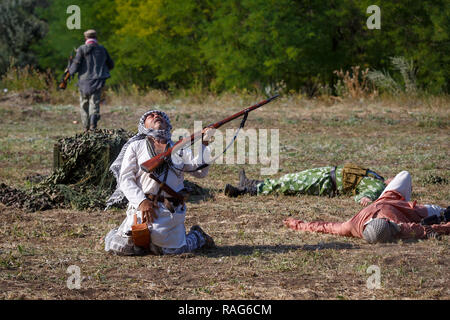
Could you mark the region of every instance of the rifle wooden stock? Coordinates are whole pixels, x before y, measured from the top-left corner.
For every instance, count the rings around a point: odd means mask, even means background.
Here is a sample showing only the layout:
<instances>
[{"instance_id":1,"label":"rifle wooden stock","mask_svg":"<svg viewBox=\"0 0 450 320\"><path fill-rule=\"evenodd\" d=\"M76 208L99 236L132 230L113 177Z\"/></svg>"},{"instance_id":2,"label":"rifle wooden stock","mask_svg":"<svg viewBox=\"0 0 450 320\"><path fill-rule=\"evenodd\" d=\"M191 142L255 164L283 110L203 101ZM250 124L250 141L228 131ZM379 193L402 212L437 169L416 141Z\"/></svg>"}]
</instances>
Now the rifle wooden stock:
<instances>
[{"instance_id":1,"label":"rifle wooden stock","mask_svg":"<svg viewBox=\"0 0 450 320\"><path fill-rule=\"evenodd\" d=\"M163 163L165 159L170 157L173 152L187 145L192 143L197 137L201 136L204 129L208 128L212 128L216 129L229 122L237 118L266 104L280 96L278 94L245 109L227 118L215 123L209 125L203 128L203 130L195 133L190 136L180 140L176 143L170 148L166 151L156 156L141 164L141 169L148 173L153 171Z\"/></svg>"},{"instance_id":2,"label":"rifle wooden stock","mask_svg":"<svg viewBox=\"0 0 450 320\"><path fill-rule=\"evenodd\" d=\"M59 83L58 88L63 90L66 89L67 85L67 81L68 81L70 77L70 73L68 72L67 71L63 78L61 82Z\"/></svg>"},{"instance_id":3,"label":"rifle wooden stock","mask_svg":"<svg viewBox=\"0 0 450 320\"><path fill-rule=\"evenodd\" d=\"M57 87L58 90L65 90L67 87L67 83L69 80L71 75L70 74L68 70L70 69L72 63L73 57L72 53L75 52L76 54L76 49L74 48L70 55L68 59L68 63L64 73Z\"/></svg>"}]
</instances>

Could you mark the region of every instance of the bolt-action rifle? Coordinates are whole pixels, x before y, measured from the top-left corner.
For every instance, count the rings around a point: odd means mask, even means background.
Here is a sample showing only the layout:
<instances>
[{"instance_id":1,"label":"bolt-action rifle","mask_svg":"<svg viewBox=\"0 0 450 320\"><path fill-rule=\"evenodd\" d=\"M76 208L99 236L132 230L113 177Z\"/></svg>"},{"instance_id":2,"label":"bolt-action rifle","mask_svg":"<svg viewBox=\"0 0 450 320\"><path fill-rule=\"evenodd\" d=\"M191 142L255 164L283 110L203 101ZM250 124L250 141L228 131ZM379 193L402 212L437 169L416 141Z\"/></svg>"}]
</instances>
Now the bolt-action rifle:
<instances>
[{"instance_id":1,"label":"bolt-action rifle","mask_svg":"<svg viewBox=\"0 0 450 320\"><path fill-rule=\"evenodd\" d=\"M231 116L216 123L211 124L203 128L203 130L195 133L188 137L181 139L165 152L161 153L145 162L141 164L141 169L148 173L153 171L161 165L165 160L170 158L172 153L184 147L193 143L197 138L202 136L203 132L208 128L212 128L216 129L229 122L243 115L244 117L241 128L247 117L248 113L270 102L280 96L277 94L269 98L260 102L237 113Z\"/></svg>"}]
</instances>

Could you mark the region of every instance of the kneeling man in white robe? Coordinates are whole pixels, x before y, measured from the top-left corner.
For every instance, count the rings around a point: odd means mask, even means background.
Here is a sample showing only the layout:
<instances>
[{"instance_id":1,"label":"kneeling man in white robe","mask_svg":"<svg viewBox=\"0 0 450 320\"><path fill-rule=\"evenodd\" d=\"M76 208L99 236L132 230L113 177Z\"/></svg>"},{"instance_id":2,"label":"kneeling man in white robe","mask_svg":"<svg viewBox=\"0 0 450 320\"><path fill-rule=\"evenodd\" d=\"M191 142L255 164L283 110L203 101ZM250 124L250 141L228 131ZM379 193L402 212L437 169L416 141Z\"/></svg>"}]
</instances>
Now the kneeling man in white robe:
<instances>
[{"instance_id":1,"label":"kneeling man in white robe","mask_svg":"<svg viewBox=\"0 0 450 320\"><path fill-rule=\"evenodd\" d=\"M208 128L203 131L202 151L195 158L190 149L180 149L155 170L149 173L141 170L141 164L166 150L174 144L170 137L172 128L169 118L164 112L157 110L147 111L141 118L138 127L138 134L131 138L123 147L118 157L110 167L117 180L118 187L107 203L108 207L121 201L125 196L129 202L126 217L120 226L110 231L105 238L105 250L120 255L136 255L143 254L149 251L154 254L178 254L192 251L202 247L215 247L213 239L198 226L193 226L187 234L185 228L186 203L177 200L165 191L160 190L160 184L150 177L151 173L173 190L178 193L184 189L184 172L188 172L198 178L203 178L208 174L209 166L201 166L204 160L210 158L210 149L207 145L215 130ZM148 248L136 246L131 236L132 224L147 222L151 240Z\"/></svg>"}]
</instances>

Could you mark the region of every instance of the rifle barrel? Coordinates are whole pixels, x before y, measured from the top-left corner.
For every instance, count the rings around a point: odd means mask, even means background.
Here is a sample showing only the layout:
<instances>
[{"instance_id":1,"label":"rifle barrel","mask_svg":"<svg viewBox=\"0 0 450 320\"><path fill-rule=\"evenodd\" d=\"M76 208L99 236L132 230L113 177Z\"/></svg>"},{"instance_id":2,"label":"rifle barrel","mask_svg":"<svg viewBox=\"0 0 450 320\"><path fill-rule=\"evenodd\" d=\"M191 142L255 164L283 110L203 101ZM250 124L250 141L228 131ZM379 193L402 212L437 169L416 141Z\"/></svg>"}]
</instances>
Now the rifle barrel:
<instances>
[{"instance_id":1,"label":"rifle barrel","mask_svg":"<svg viewBox=\"0 0 450 320\"><path fill-rule=\"evenodd\" d=\"M165 152L158 155L152 158L141 164L141 169L147 173L152 171L162 163L166 157L170 156L173 151L175 151L189 143L190 144L197 137L202 133L200 132L195 132L189 137L182 139L177 142L170 148ZM241 116L246 113L254 110L266 104L279 97L279 93L273 96L256 104L241 111L227 118L215 123L209 125L203 128L204 129L209 127L217 129L226 123L235 119Z\"/></svg>"},{"instance_id":2,"label":"rifle barrel","mask_svg":"<svg viewBox=\"0 0 450 320\"><path fill-rule=\"evenodd\" d=\"M280 96L277 94L273 96L256 104L241 111L223 120L216 123L211 124L206 127L213 127L216 129L223 125L224 124L237 118L246 113L254 110L270 102Z\"/></svg>"}]
</instances>

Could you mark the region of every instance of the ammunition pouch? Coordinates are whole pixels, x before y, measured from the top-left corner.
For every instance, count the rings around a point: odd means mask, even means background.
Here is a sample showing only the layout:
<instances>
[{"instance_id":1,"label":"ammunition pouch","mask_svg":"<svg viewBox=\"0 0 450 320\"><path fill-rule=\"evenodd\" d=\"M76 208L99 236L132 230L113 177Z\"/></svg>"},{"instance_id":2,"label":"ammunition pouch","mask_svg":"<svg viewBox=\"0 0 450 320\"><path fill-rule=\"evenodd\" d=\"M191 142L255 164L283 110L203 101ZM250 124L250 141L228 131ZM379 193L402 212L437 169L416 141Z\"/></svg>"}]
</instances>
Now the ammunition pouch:
<instances>
[{"instance_id":1,"label":"ammunition pouch","mask_svg":"<svg viewBox=\"0 0 450 320\"><path fill-rule=\"evenodd\" d=\"M368 169L359 166L352 163L348 163L344 165L342 173L342 182L343 186L342 191L347 194L351 193L356 196L356 189L363 177L367 176Z\"/></svg>"},{"instance_id":2,"label":"ammunition pouch","mask_svg":"<svg viewBox=\"0 0 450 320\"><path fill-rule=\"evenodd\" d=\"M143 217L143 222L139 224L137 224L137 216L138 215L134 214L134 220L133 224L131 228L131 234L133 242L136 246L141 247L149 250L151 238L150 235L150 230L148 229L148 225L144 218Z\"/></svg>"}]
</instances>

